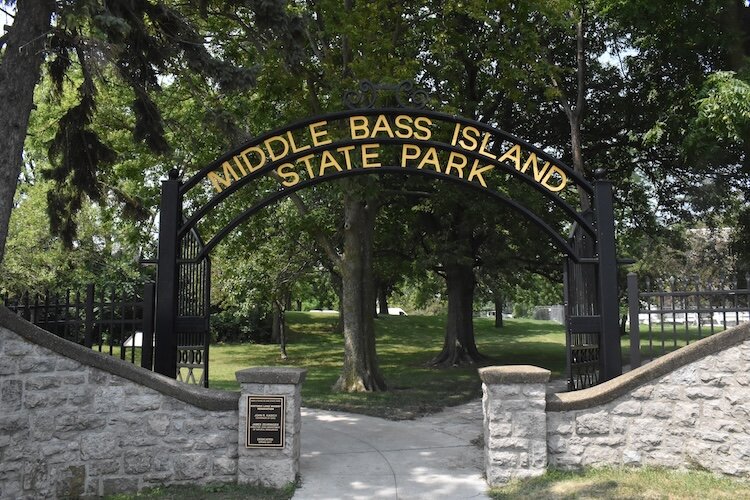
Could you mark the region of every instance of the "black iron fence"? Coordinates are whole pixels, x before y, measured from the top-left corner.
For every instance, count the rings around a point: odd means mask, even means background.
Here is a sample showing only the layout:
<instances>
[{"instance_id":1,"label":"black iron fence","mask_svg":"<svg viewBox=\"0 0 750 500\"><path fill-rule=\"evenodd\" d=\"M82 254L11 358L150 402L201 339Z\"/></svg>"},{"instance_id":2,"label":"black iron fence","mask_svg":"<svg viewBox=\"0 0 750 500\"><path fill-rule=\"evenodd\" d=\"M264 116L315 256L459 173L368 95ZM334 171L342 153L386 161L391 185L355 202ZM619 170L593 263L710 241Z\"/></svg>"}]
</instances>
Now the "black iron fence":
<instances>
[{"instance_id":1,"label":"black iron fence","mask_svg":"<svg viewBox=\"0 0 750 500\"><path fill-rule=\"evenodd\" d=\"M648 361L732 326L750 321L750 274L732 279L702 283L697 280L681 280L671 279L658 282L646 281L640 285L636 273L629 273L628 278L628 288L630 347L629 355L631 368L635 368Z\"/></svg>"},{"instance_id":2,"label":"black iron fence","mask_svg":"<svg viewBox=\"0 0 750 500\"><path fill-rule=\"evenodd\" d=\"M3 298L5 306L32 323L62 338L139 365L149 370L153 369L154 329L154 283L129 287L95 287L92 283L82 290L25 294L13 297L7 295Z\"/></svg>"}]
</instances>

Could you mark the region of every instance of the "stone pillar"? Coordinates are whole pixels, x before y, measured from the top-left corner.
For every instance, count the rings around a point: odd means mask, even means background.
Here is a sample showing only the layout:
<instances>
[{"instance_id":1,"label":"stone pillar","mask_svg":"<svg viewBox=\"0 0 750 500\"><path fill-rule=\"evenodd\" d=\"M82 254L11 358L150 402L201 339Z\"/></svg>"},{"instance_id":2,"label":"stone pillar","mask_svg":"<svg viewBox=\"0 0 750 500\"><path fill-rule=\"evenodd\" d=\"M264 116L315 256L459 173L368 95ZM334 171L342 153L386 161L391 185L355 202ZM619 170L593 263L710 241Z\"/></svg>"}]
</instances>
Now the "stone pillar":
<instances>
[{"instance_id":1,"label":"stone pillar","mask_svg":"<svg viewBox=\"0 0 750 500\"><path fill-rule=\"evenodd\" d=\"M524 478L542 475L546 470L547 460L546 386L550 376L549 370L527 365L489 367L478 369L483 385L484 442L484 459L487 482L491 486L498 486L516 478Z\"/></svg>"},{"instance_id":2,"label":"stone pillar","mask_svg":"<svg viewBox=\"0 0 750 500\"><path fill-rule=\"evenodd\" d=\"M246 368L235 373L241 387L241 395L239 403L239 411L238 484L259 484L265 486L279 488L295 481L299 471L301 418L300 412L301 400L300 389L307 373L305 369L281 367ZM279 425L278 413L281 404L285 405L283 425ZM248 423L249 414L248 407L250 401L252 415Z\"/></svg>"}]
</instances>

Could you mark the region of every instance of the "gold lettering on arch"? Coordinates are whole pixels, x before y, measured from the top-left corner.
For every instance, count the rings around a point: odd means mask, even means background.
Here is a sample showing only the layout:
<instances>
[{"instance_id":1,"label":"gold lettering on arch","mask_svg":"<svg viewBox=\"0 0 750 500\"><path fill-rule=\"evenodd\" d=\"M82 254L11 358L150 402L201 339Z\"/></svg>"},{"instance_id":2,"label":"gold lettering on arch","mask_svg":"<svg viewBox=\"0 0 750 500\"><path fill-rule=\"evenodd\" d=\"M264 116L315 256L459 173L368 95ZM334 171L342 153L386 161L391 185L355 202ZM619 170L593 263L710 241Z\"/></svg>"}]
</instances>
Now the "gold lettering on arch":
<instances>
[{"instance_id":1,"label":"gold lettering on arch","mask_svg":"<svg viewBox=\"0 0 750 500\"><path fill-rule=\"evenodd\" d=\"M305 180L360 168L376 169L381 167L386 159L396 159L395 166L420 170L428 169L434 172L457 177L489 189L491 184L499 182L503 177L491 174L498 163L502 163L539 184L551 193L560 193L569 185L569 176L564 169L548 160L540 159L537 153L492 132L489 128L480 124L469 125L462 122L438 120L426 116L386 113L373 115L351 115L331 122L320 119L298 129L282 131L246 148L208 173L206 177L215 192L219 193L241 179L258 171L271 162L276 164L274 172L282 187L291 187ZM313 148L323 148L316 154L299 155ZM355 141L345 146L341 141Z\"/></svg>"}]
</instances>

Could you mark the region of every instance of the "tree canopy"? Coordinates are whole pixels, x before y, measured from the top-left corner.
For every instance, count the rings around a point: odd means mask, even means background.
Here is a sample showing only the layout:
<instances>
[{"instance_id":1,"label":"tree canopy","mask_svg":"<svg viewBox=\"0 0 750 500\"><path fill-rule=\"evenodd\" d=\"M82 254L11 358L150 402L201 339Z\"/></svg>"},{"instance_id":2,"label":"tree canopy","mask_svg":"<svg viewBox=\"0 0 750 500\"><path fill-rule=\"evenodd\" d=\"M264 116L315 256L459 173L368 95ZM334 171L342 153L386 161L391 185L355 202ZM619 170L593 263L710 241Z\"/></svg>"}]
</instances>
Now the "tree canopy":
<instances>
[{"instance_id":1,"label":"tree canopy","mask_svg":"<svg viewBox=\"0 0 750 500\"><path fill-rule=\"evenodd\" d=\"M0 0L12 22L0 36L0 102L5 117L0 130L0 257L4 292L46 288L61 283L124 279L150 273L139 268L139 258L153 257L160 182L173 167L188 177L227 150L267 131L304 117L340 109L342 95L363 80L389 84L409 79L429 94L429 108L482 121L508 131L572 165L586 179L602 167L614 182L619 253L637 259L639 271L652 274L680 268L688 229L712 229L723 235L736 272L750 270L750 8L741 0L648 1L644 0L570 0L511 3L478 1L359 2L352 0L209 2ZM560 254L533 226L492 202L449 184L416 178L384 177L380 180L348 179L303 190L241 226L215 251L214 307L242 316L253 303L275 311L277 323L291 303L319 304L337 302L348 350L339 386L347 391L386 388L377 366L373 325L376 297L422 297L417 302L448 299L444 350L435 363L445 366L482 360L472 341L471 314L478 296L526 303L559 294ZM271 176L241 194L201 226L206 231L219 229L236 212L278 184ZM543 200L509 182L507 193L542 215L549 211ZM589 201L581 192L564 195L585 210ZM185 204L198 207L209 194L196 193ZM569 221L551 220L559 232L571 230Z\"/></svg>"}]
</instances>

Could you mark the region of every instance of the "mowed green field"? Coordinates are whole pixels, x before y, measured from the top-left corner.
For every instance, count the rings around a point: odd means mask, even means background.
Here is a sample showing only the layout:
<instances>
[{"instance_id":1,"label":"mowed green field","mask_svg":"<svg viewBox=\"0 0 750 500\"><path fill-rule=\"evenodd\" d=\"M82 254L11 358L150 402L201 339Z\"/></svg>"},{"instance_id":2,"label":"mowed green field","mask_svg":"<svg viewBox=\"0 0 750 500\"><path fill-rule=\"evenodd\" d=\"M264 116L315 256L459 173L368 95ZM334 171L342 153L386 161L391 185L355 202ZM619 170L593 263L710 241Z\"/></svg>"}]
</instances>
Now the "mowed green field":
<instances>
[{"instance_id":1,"label":"mowed green field","mask_svg":"<svg viewBox=\"0 0 750 500\"><path fill-rule=\"evenodd\" d=\"M332 393L331 388L339 376L343 360L343 338L334 332L337 314L288 312L286 317L289 336L287 348L288 360L281 360L278 345L246 344L211 345L210 354L210 385L214 388L238 390L235 371L248 367L267 366L290 366L307 368L308 374L302 389L303 404L310 407L344 410L396 419L412 418L437 411L446 406L456 405L480 396L481 386L476 367L436 369L429 366L429 362L442 348L445 317L411 316L389 316L376 319L377 350L381 366L389 391L376 393L344 394ZM481 365L530 364L550 369L554 378L562 378L565 368L565 343L563 326L549 321L521 320L506 320L504 328L494 328L494 319L482 318L474 321L477 347L489 359Z\"/></svg>"}]
</instances>

